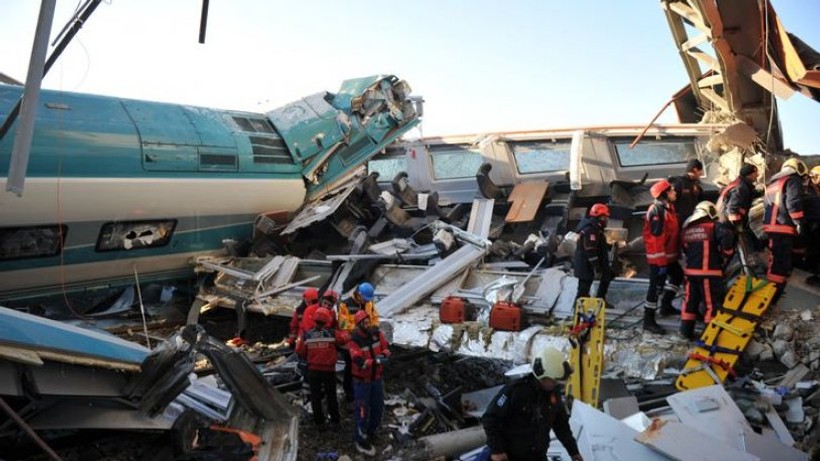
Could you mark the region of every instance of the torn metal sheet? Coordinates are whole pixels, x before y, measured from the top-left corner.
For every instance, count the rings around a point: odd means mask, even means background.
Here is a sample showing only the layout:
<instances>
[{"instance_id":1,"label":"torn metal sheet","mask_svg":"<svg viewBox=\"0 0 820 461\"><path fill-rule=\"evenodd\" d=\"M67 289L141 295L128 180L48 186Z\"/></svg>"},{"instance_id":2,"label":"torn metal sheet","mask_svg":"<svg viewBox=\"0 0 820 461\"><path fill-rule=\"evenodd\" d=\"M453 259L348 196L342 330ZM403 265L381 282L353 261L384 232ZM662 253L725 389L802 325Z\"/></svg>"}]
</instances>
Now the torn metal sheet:
<instances>
[{"instance_id":1,"label":"torn metal sheet","mask_svg":"<svg viewBox=\"0 0 820 461\"><path fill-rule=\"evenodd\" d=\"M678 461L760 461L759 457L746 453L710 436L705 432L678 422L655 419L649 428L635 436L636 441Z\"/></svg>"},{"instance_id":2,"label":"torn metal sheet","mask_svg":"<svg viewBox=\"0 0 820 461\"><path fill-rule=\"evenodd\" d=\"M36 430L52 429L56 430L77 429L113 430L171 430L178 414L170 408L154 417L149 417L136 411L129 405L102 401L67 399L55 400L47 411L42 411L27 420L28 424Z\"/></svg>"},{"instance_id":3,"label":"torn metal sheet","mask_svg":"<svg viewBox=\"0 0 820 461\"><path fill-rule=\"evenodd\" d=\"M361 179L357 179L344 186L337 194L305 205L288 225L280 234L287 235L292 233L299 229L306 227L316 222L323 221L332 215L347 199L356 188Z\"/></svg>"},{"instance_id":4,"label":"torn metal sheet","mask_svg":"<svg viewBox=\"0 0 820 461\"><path fill-rule=\"evenodd\" d=\"M667 401L683 424L696 428L716 439L739 450L744 450L743 436L754 431L743 414L723 387L718 384L677 393L667 397Z\"/></svg>"},{"instance_id":5,"label":"torn metal sheet","mask_svg":"<svg viewBox=\"0 0 820 461\"><path fill-rule=\"evenodd\" d=\"M586 461L631 461L635 460L648 461L665 461L670 459L633 440L638 432L625 424L598 410L580 401L574 401L572 408L570 424L580 452Z\"/></svg>"}]
</instances>

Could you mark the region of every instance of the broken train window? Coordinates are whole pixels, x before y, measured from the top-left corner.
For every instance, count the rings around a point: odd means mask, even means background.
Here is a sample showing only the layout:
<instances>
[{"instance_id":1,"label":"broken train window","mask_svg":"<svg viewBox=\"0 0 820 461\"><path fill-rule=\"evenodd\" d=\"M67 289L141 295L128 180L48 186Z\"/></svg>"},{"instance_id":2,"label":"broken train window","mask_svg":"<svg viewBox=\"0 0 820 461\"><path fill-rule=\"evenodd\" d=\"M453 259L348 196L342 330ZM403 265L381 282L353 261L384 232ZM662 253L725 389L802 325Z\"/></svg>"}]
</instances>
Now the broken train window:
<instances>
[{"instance_id":1,"label":"broken train window","mask_svg":"<svg viewBox=\"0 0 820 461\"><path fill-rule=\"evenodd\" d=\"M516 163L518 173L525 174L568 170L570 165L570 149L571 143L568 139L554 142L546 141L516 142L511 142L510 144Z\"/></svg>"},{"instance_id":2,"label":"broken train window","mask_svg":"<svg viewBox=\"0 0 820 461\"><path fill-rule=\"evenodd\" d=\"M695 143L693 138L666 138L659 139L646 138L638 143L635 147L630 149L629 145L633 142L633 138L625 139L616 139L611 141L616 151L620 167L626 167L685 163L689 160L697 157Z\"/></svg>"},{"instance_id":3,"label":"broken train window","mask_svg":"<svg viewBox=\"0 0 820 461\"><path fill-rule=\"evenodd\" d=\"M385 156L369 160L367 164L368 174L375 171L379 173L378 182L389 182L400 172L407 171L407 158L402 154L401 156Z\"/></svg>"},{"instance_id":4,"label":"broken train window","mask_svg":"<svg viewBox=\"0 0 820 461\"><path fill-rule=\"evenodd\" d=\"M54 256L60 253L64 243L67 230L67 225L43 225L40 226L0 228L0 260L6 260Z\"/></svg>"},{"instance_id":5,"label":"broken train window","mask_svg":"<svg viewBox=\"0 0 820 461\"><path fill-rule=\"evenodd\" d=\"M153 220L149 221L108 222L102 226L96 247L96 251L133 250L162 247L169 243L177 222L176 220Z\"/></svg>"},{"instance_id":6,"label":"broken train window","mask_svg":"<svg viewBox=\"0 0 820 461\"><path fill-rule=\"evenodd\" d=\"M448 144L440 145L429 146L428 150L432 161L435 179L450 179L474 177L483 160L480 150L477 148L472 148L467 144L462 145Z\"/></svg>"}]
</instances>

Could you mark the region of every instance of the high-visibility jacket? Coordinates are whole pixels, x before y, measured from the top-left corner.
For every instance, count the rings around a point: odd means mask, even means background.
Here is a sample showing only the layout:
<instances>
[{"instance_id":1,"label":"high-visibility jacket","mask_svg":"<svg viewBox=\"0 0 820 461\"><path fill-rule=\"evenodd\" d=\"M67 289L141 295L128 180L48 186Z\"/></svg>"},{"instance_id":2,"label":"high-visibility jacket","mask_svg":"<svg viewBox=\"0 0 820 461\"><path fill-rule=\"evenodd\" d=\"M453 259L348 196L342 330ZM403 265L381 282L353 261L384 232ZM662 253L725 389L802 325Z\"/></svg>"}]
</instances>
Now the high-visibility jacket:
<instances>
[{"instance_id":1,"label":"high-visibility jacket","mask_svg":"<svg viewBox=\"0 0 820 461\"><path fill-rule=\"evenodd\" d=\"M765 197L765 210L763 226L763 232L792 235L797 235L796 228L804 216L801 177L795 174L775 178L766 188Z\"/></svg>"},{"instance_id":2,"label":"high-visibility jacket","mask_svg":"<svg viewBox=\"0 0 820 461\"><path fill-rule=\"evenodd\" d=\"M306 360L308 366L308 370L321 371L335 371L335 366L338 358L337 351L337 347L345 344L349 336L346 332L342 332L331 328L314 328L304 332L297 344L296 348L296 352L299 357Z\"/></svg>"},{"instance_id":3,"label":"high-visibility jacket","mask_svg":"<svg viewBox=\"0 0 820 461\"><path fill-rule=\"evenodd\" d=\"M310 330L316 326L315 318L316 310L322 306L318 303L315 303L305 308L299 327L299 331L306 332ZM334 310L328 309L331 313L331 323L325 326L332 328L336 328L336 316Z\"/></svg>"},{"instance_id":4,"label":"high-visibility jacket","mask_svg":"<svg viewBox=\"0 0 820 461\"><path fill-rule=\"evenodd\" d=\"M357 312L362 309L367 312L370 318L371 325L375 326L379 325L379 316L375 304L371 301L364 302L354 295L340 302L338 306L338 320L339 328L348 331L353 331L355 327L354 317Z\"/></svg>"},{"instance_id":5,"label":"high-visibility jacket","mask_svg":"<svg viewBox=\"0 0 820 461\"><path fill-rule=\"evenodd\" d=\"M664 266L677 260L680 252L679 239L679 225L674 205L661 200L656 200L649 207L645 216L643 231L643 236L646 248L647 259L649 264L659 266Z\"/></svg>"},{"instance_id":6,"label":"high-visibility jacket","mask_svg":"<svg viewBox=\"0 0 820 461\"><path fill-rule=\"evenodd\" d=\"M684 272L686 276L723 277L723 265L730 260L734 253L734 233L724 224L705 217L686 224L682 232L683 249L685 256L685 263Z\"/></svg>"},{"instance_id":7,"label":"high-visibility jacket","mask_svg":"<svg viewBox=\"0 0 820 461\"><path fill-rule=\"evenodd\" d=\"M738 224L746 220L753 200L753 194L754 186L751 181L744 177L740 176L728 184L721 192L718 202L721 209L721 217L723 221Z\"/></svg>"},{"instance_id":8,"label":"high-visibility jacket","mask_svg":"<svg viewBox=\"0 0 820 461\"><path fill-rule=\"evenodd\" d=\"M361 328L356 328L352 334L347 346L350 351L352 363L352 376L355 378L365 382L372 382L376 380L381 379L383 371L383 365L378 362L379 357L388 357L392 354L389 349L387 340L381 332L376 328L365 331Z\"/></svg>"},{"instance_id":9,"label":"high-visibility jacket","mask_svg":"<svg viewBox=\"0 0 820 461\"><path fill-rule=\"evenodd\" d=\"M595 269L597 268L602 272L608 269L609 264L608 257L608 246L604 234L604 225L600 218L588 216L583 219L576 228L576 232L579 236L573 260L573 264L575 276L580 279L594 279L595 275Z\"/></svg>"}]
</instances>

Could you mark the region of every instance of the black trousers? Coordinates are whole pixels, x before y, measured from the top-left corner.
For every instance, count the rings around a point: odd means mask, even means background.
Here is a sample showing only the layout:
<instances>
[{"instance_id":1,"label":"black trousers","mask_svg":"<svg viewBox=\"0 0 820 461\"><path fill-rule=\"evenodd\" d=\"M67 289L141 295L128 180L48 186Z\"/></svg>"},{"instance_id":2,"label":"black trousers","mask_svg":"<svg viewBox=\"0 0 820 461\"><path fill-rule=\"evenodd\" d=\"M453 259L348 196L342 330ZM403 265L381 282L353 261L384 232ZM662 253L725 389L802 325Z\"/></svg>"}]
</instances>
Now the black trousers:
<instances>
[{"instance_id":1,"label":"black trousers","mask_svg":"<svg viewBox=\"0 0 820 461\"><path fill-rule=\"evenodd\" d=\"M596 292L596 297L599 298L605 299L612 279L612 273L607 271L603 273ZM576 300L581 297L589 297L592 284L594 279L579 278L577 294L576 295Z\"/></svg>"},{"instance_id":2,"label":"black trousers","mask_svg":"<svg viewBox=\"0 0 820 461\"><path fill-rule=\"evenodd\" d=\"M349 350L345 348L346 349L340 349L341 355L343 359L345 364L343 374L343 388L346 402L352 402L354 396L353 389L352 366L352 361L351 356Z\"/></svg>"},{"instance_id":3,"label":"black trousers","mask_svg":"<svg viewBox=\"0 0 820 461\"><path fill-rule=\"evenodd\" d=\"M771 233L769 236L769 246L770 252L768 264L767 277L768 280L777 284L781 289L785 284L792 271L792 262L795 236L788 234Z\"/></svg>"},{"instance_id":4,"label":"black trousers","mask_svg":"<svg viewBox=\"0 0 820 461\"><path fill-rule=\"evenodd\" d=\"M311 393L310 398L314 421L317 424L325 424L325 417L323 409L323 400L327 401L328 414L332 423L340 423L340 418L339 407L336 392L336 379L334 371L318 371L312 370L308 372L308 377Z\"/></svg>"},{"instance_id":5,"label":"black trousers","mask_svg":"<svg viewBox=\"0 0 820 461\"><path fill-rule=\"evenodd\" d=\"M670 303L675 295L675 290L683 283L683 269L677 261L669 263L665 266L650 265L649 286L646 297L645 308L650 309L657 309L657 302L660 292L666 289L664 296ZM662 267L666 267L667 273L662 275L658 273Z\"/></svg>"},{"instance_id":6,"label":"black trousers","mask_svg":"<svg viewBox=\"0 0 820 461\"><path fill-rule=\"evenodd\" d=\"M723 305L725 294L725 288L723 279L719 277L709 277L687 276L686 281L686 289L684 306L681 312L681 319L685 321L695 321L697 317L701 305L705 306L704 322L709 323Z\"/></svg>"}]
</instances>

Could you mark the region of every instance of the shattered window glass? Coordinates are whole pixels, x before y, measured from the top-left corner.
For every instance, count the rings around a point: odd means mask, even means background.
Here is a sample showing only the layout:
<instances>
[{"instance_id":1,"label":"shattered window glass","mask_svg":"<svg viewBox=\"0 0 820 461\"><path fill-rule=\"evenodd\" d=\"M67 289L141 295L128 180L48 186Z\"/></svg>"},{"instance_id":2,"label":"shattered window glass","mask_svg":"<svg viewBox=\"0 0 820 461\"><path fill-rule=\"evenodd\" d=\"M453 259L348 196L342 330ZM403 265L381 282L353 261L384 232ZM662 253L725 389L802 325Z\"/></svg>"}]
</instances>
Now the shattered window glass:
<instances>
[{"instance_id":1,"label":"shattered window glass","mask_svg":"<svg viewBox=\"0 0 820 461\"><path fill-rule=\"evenodd\" d=\"M148 221L109 222L102 226L96 247L96 251L134 250L161 247L168 244L175 228L177 220L155 220Z\"/></svg>"},{"instance_id":2,"label":"shattered window glass","mask_svg":"<svg viewBox=\"0 0 820 461\"><path fill-rule=\"evenodd\" d=\"M390 157L370 160L367 165L368 173L375 171L379 172L379 182L390 182L400 171L406 171L407 167L407 159L402 155L401 157Z\"/></svg>"},{"instance_id":3,"label":"shattered window glass","mask_svg":"<svg viewBox=\"0 0 820 461\"><path fill-rule=\"evenodd\" d=\"M570 142L551 142L537 141L535 142L515 142L511 144L517 167L519 173L523 174L556 171L568 170L570 163Z\"/></svg>"},{"instance_id":4,"label":"shattered window glass","mask_svg":"<svg viewBox=\"0 0 820 461\"><path fill-rule=\"evenodd\" d=\"M615 140L611 142L615 148L620 166L624 167L684 163L689 160L697 157L694 140L690 138L678 138L680 139L644 140L640 141L633 149L628 146L632 143L633 139Z\"/></svg>"},{"instance_id":5,"label":"shattered window glass","mask_svg":"<svg viewBox=\"0 0 820 461\"><path fill-rule=\"evenodd\" d=\"M67 230L67 226L50 225L52 226L41 226L0 228L0 260L6 260L54 256L60 253Z\"/></svg>"},{"instance_id":6,"label":"shattered window glass","mask_svg":"<svg viewBox=\"0 0 820 461\"><path fill-rule=\"evenodd\" d=\"M435 179L450 179L474 177L478 169L483 162L483 158L478 148L471 148L467 145L441 145L439 146L431 146L429 150L433 165Z\"/></svg>"}]
</instances>

